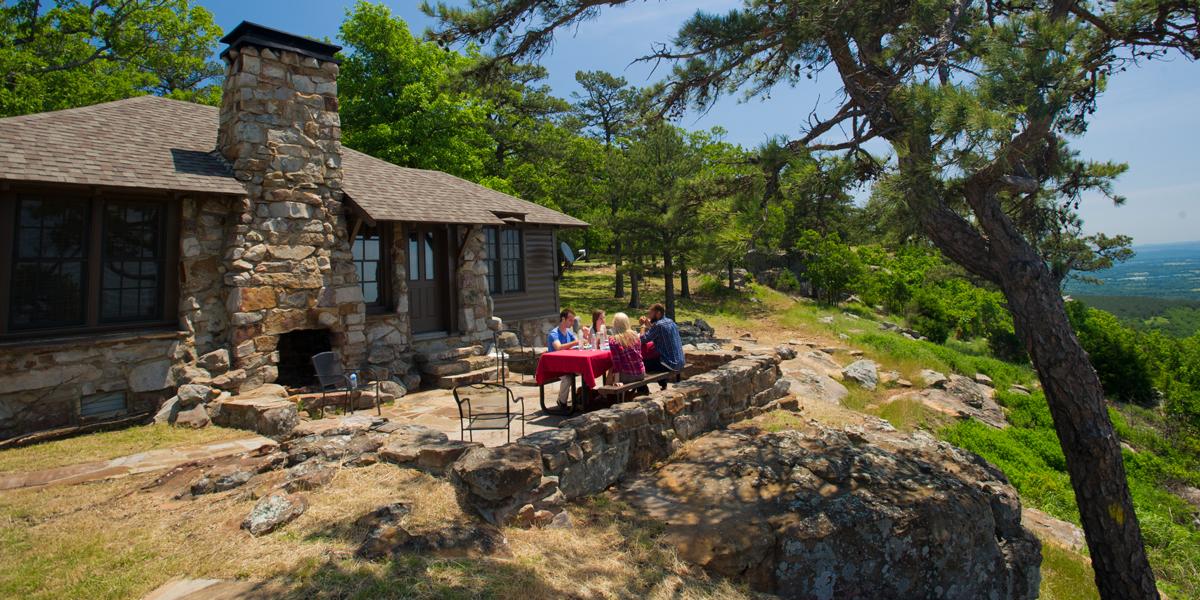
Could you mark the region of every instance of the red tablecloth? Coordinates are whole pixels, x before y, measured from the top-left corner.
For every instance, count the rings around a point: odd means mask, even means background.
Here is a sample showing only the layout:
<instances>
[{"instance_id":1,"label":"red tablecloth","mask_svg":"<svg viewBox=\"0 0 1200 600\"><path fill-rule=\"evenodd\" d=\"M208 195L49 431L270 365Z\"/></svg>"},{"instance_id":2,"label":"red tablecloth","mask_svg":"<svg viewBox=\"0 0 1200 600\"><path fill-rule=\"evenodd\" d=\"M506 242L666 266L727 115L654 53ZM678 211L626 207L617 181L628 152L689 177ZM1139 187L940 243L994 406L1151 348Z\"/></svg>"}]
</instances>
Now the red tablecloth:
<instances>
[{"instance_id":1,"label":"red tablecloth","mask_svg":"<svg viewBox=\"0 0 1200 600\"><path fill-rule=\"evenodd\" d=\"M541 385L551 382L564 375L573 374L580 375L584 386L588 388L595 388L597 379L602 379L603 375L613 366L610 352L606 350L560 350L543 354L538 361L535 378L537 383Z\"/></svg>"}]
</instances>

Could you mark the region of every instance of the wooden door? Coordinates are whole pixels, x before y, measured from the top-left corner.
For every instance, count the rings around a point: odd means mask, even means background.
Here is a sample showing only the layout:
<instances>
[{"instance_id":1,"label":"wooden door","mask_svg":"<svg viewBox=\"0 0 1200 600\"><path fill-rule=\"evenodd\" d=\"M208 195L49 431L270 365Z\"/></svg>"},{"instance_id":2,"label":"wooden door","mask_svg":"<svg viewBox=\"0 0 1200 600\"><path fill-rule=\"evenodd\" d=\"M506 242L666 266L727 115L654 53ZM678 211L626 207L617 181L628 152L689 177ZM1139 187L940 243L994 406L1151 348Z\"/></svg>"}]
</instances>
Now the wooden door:
<instances>
[{"instance_id":1,"label":"wooden door","mask_svg":"<svg viewBox=\"0 0 1200 600\"><path fill-rule=\"evenodd\" d=\"M449 305L447 292L448 282L447 237L445 227L420 225L408 228L408 285L410 318L413 334L448 330Z\"/></svg>"}]
</instances>

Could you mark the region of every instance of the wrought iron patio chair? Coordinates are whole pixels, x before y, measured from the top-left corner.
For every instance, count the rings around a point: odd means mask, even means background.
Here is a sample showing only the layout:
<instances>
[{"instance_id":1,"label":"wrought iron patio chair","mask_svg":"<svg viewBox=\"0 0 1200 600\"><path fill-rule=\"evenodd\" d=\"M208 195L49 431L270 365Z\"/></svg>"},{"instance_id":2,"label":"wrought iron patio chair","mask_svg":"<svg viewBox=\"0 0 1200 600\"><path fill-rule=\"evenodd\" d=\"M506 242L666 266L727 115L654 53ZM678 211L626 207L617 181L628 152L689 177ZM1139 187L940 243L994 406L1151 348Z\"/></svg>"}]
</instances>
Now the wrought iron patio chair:
<instances>
[{"instance_id":1,"label":"wrought iron patio chair","mask_svg":"<svg viewBox=\"0 0 1200 600\"><path fill-rule=\"evenodd\" d=\"M494 347L497 358L498 370L500 375L499 379L502 384L507 385L509 374L514 373L520 376L515 383L525 384L528 377L532 375L536 369L537 363L537 354L536 349L532 344L526 345L519 331L512 329L503 329L494 333ZM513 366L519 367L519 370L513 370Z\"/></svg>"},{"instance_id":2,"label":"wrought iron patio chair","mask_svg":"<svg viewBox=\"0 0 1200 600\"><path fill-rule=\"evenodd\" d=\"M321 409L328 405L327 397L331 394L344 394L346 399L344 413L352 414L356 393L360 395L367 385L364 372L357 370L344 368L340 357L334 352L323 352L313 356L312 361L317 378L318 386L321 393ZM375 399L377 412L380 412L379 401L378 379L377 379Z\"/></svg>"},{"instance_id":3,"label":"wrought iron patio chair","mask_svg":"<svg viewBox=\"0 0 1200 600\"><path fill-rule=\"evenodd\" d=\"M511 441L511 424L518 419L521 423L521 435L525 436L525 421L524 398L515 396L512 390L506 386L495 383L478 383L455 386L452 391L460 414L460 437L465 441L473 441L473 432L479 430L506 430L507 441ZM520 411L514 411L515 406Z\"/></svg>"}]
</instances>

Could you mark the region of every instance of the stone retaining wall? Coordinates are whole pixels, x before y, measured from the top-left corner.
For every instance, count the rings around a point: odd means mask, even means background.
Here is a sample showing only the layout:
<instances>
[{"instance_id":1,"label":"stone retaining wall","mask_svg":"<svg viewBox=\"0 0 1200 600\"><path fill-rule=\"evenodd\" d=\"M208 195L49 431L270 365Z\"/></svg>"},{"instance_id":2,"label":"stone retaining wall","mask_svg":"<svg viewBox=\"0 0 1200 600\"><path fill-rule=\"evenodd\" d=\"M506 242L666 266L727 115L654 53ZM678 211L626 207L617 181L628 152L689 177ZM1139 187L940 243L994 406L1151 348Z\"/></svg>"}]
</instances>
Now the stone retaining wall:
<instances>
[{"instance_id":1,"label":"stone retaining wall","mask_svg":"<svg viewBox=\"0 0 1200 600\"><path fill-rule=\"evenodd\" d=\"M776 353L740 356L725 352L688 353L689 364L717 363L717 366L661 391L564 421L559 428L534 433L499 448L479 448L471 450L452 472L463 502L494 523L514 522L519 514L542 509L546 499L559 493L568 500L601 492L625 474L642 470L668 457L683 441L767 411L775 400L787 395L787 386L780 380L779 357ZM514 464L510 475L502 466L514 456L526 462L531 459L515 449L521 446L536 450L533 460L541 464ZM503 487L505 494L495 493L496 482L515 477L530 484ZM488 464L490 471L482 475L471 471L472 464Z\"/></svg>"}]
</instances>

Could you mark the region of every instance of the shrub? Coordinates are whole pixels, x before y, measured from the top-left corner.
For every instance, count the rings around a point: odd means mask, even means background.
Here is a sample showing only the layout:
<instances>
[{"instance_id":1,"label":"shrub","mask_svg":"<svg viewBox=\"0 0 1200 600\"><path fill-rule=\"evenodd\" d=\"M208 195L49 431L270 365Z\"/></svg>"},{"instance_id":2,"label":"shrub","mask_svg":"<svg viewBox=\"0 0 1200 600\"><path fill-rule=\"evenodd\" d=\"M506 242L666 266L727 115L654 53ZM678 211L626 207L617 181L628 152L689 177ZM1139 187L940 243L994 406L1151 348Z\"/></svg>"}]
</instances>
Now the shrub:
<instances>
[{"instance_id":1,"label":"shrub","mask_svg":"<svg viewBox=\"0 0 1200 600\"><path fill-rule=\"evenodd\" d=\"M806 230L800 236L795 248L805 257L806 275L813 286L818 300L825 304L834 305L840 302L850 284L862 275L864 267L856 252L841 240L835 232L825 236L811 230Z\"/></svg>"},{"instance_id":2,"label":"shrub","mask_svg":"<svg viewBox=\"0 0 1200 600\"><path fill-rule=\"evenodd\" d=\"M1120 401L1147 404L1153 402L1155 397L1151 372L1145 356L1135 343L1134 333L1123 325L1111 314L1089 308L1078 302L1069 302L1066 307L1068 316L1083 348L1088 352L1093 366L1097 372L1107 395Z\"/></svg>"},{"instance_id":3,"label":"shrub","mask_svg":"<svg viewBox=\"0 0 1200 600\"><path fill-rule=\"evenodd\" d=\"M789 269L783 269L777 278L773 287L779 291L788 292L798 292L801 288L801 284L793 272Z\"/></svg>"}]
</instances>

